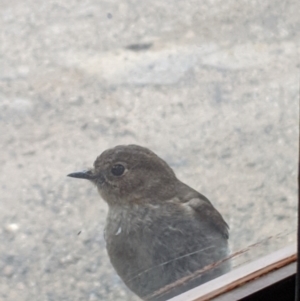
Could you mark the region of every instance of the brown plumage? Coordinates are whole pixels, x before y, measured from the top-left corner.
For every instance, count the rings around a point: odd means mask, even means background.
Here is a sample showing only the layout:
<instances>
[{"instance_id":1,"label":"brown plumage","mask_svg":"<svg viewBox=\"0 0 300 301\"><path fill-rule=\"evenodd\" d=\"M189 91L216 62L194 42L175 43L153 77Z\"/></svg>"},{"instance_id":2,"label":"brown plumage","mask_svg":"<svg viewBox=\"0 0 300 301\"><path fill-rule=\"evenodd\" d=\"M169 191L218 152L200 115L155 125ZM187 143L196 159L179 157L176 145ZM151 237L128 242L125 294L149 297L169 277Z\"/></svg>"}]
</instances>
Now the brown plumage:
<instances>
[{"instance_id":1,"label":"brown plumage","mask_svg":"<svg viewBox=\"0 0 300 301\"><path fill-rule=\"evenodd\" d=\"M157 295L155 292L172 283L228 256L228 226L220 214L213 206L207 198L177 179L173 171L168 164L147 148L134 145L116 147L105 151L96 159L93 169L87 171L72 173L71 177L88 179L95 183L101 196L107 203L109 208L105 230L107 249L111 262L118 274L132 291L145 300L164 300L225 273L230 269L230 263L227 261L211 269L207 270L195 279L191 280L186 284L172 289L166 293Z\"/></svg>"}]
</instances>

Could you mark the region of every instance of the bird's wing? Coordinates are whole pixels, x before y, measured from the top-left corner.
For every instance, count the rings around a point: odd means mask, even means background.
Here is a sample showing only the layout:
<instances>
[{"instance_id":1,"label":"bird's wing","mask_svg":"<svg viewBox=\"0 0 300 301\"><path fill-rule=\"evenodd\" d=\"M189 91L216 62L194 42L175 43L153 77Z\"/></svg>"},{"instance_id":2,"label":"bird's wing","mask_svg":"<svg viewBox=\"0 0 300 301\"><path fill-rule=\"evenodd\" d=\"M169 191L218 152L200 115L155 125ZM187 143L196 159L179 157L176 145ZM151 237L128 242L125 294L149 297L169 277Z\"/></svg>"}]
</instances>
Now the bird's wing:
<instances>
[{"instance_id":1,"label":"bird's wing","mask_svg":"<svg viewBox=\"0 0 300 301\"><path fill-rule=\"evenodd\" d=\"M193 198L186 202L185 204L191 207L196 212L198 217L201 219L209 220L214 227L227 239L229 238L229 227L219 212L215 209L211 203L206 201L206 197L205 199L197 198Z\"/></svg>"}]
</instances>

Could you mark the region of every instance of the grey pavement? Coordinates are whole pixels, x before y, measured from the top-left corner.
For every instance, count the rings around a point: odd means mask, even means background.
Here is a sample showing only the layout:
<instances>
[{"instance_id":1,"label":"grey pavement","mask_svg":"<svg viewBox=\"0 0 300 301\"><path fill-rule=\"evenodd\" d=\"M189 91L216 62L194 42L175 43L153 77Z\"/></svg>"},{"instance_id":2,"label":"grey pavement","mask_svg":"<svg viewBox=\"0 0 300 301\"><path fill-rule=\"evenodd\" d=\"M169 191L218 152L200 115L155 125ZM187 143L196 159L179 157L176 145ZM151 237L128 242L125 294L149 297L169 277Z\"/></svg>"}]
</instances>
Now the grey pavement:
<instances>
[{"instance_id":1,"label":"grey pavement","mask_svg":"<svg viewBox=\"0 0 300 301\"><path fill-rule=\"evenodd\" d=\"M107 207L91 183L78 181L65 177L68 173L89 167L102 151L115 145L135 143L148 147L166 160L176 172L178 178L207 196L230 224L230 244L233 253L257 242L261 243L233 260L234 267L253 260L294 242L296 235L298 119L299 105L300 4L298 0L284 1L222 1L218 0L190 1L115 1L74 1L1 0L0 5L0 139L2 147L0 162L1 201L0 206L0 301L51 301L138 300L123 284L110 265L102 235Z\"/></svg>"}]
</instances>

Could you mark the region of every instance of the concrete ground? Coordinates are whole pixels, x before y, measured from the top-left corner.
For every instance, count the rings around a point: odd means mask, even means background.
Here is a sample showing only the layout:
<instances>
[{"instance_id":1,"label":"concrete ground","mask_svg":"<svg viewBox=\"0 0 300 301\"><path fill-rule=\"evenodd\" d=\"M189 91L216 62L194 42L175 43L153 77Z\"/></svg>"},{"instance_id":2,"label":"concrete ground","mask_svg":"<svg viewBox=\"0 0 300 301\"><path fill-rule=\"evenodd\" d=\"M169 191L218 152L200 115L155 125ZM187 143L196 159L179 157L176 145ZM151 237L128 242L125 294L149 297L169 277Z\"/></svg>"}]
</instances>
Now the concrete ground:
<instances>
[{"instance_id":1,"label":"concrete ground","mask_svg":"<svg viewBox=\"0 0 300 301\"><path fill-rule=\"evenodd\" d=\"M274 251L295 241L296 215L299 78L300 31L299 0L233 1L208 0L200 1L140 1L52 0L46 1L26 0L0 1L0 138L2 149L0 160L1 201L0 206L0 301L51 301L138 300L123 284L109 263L102 234L107 208L94 187L87 182L67 178L66 174L91 166L95 158L104 150L119 144L134 143L149 147L169 163L180 179L208 197L223 215L231 227L230 242L233 253L261 240L259 245L250 249L245 255L234 260L234 265L238 265Z\"/></svg>"}]
</instances>

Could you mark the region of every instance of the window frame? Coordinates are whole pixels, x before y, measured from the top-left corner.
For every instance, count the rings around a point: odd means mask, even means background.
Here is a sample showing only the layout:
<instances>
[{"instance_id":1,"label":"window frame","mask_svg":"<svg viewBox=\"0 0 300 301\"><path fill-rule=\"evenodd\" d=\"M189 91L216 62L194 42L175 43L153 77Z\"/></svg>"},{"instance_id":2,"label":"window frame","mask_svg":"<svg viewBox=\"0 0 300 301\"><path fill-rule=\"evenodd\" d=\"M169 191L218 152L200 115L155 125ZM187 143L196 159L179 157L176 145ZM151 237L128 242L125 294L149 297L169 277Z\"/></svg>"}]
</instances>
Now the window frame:
<instances>
[{"instance_id":1,"label":"window frame","mask_svg":"<svg viewBox=\"0 0 300 301\"><path fill-rule=\"evenodd\" d=\"M252 262L235 269L228 273L202 285L190 290L171 299L168 301L202 301L213 300L217 301L234 300L241 300L282 281L290 277L295 277L297 268L297 245L293 244Z\"/></svg>"}]
</instances>

